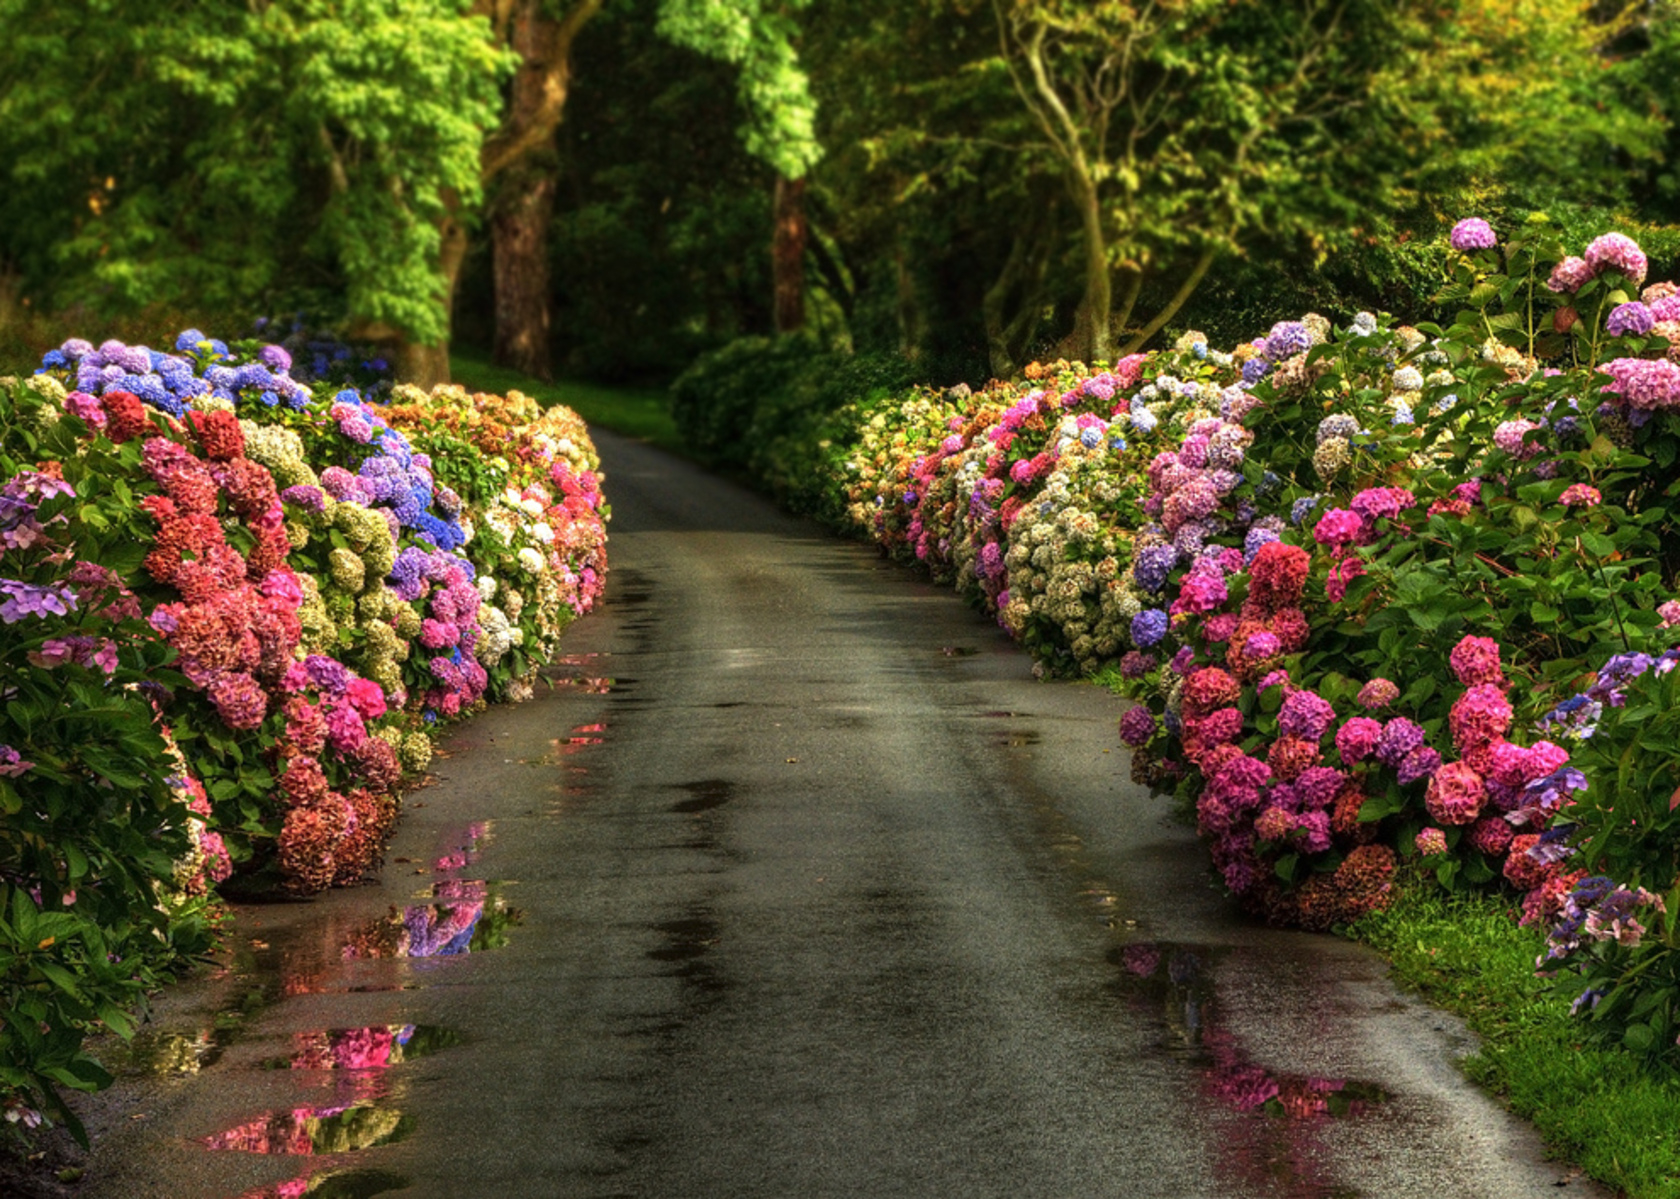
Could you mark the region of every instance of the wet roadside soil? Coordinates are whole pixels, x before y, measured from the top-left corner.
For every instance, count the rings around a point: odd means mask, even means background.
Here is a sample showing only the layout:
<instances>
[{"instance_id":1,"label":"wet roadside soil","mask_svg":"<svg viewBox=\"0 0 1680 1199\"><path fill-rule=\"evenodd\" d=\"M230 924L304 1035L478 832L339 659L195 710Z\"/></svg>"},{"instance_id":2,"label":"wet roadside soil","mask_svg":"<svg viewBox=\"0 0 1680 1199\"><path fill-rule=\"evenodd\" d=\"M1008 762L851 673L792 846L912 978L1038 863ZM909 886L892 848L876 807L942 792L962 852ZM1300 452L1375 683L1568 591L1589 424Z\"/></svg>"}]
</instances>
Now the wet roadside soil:
<instances>
[{"instance_id":1,"label":"wet roadside soil","mask_svg":"<svg viewBox=\"0 0 1680 1199\"><path fill-rule=\"evenodd\" d=\"M572 627L550 691L460 727L428 787L411 794L380 880L299 905L240 906L227 960L204 978L169 992L133 1048L115 1057L120 1085L86 1104L97 1144L75 1195L223 1199L247 1196L758 1196L1499 1197L1602 1193L1544 1157L1534 1135L1465 1083L1451 1064L1468 1042L1451 1020L1395 992L1376 956L1346 942L1254 927L1219 897L1192 833L1132 783L1114 729L1122 703L1095 688L1035 684L1026 655L953 596L652 449L599 434L613 506L612 573L604 607Z\"/></svg>"}]
</instances>

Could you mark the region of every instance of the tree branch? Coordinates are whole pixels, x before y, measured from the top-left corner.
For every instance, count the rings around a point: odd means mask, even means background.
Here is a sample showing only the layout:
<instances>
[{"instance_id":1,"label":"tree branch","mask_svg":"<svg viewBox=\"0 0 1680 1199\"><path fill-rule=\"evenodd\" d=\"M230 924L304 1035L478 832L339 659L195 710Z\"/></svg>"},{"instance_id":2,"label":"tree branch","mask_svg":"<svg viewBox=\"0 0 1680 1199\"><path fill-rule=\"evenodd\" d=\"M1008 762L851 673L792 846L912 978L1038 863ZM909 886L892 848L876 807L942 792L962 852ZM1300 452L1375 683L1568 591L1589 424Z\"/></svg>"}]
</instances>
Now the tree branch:
<instances>
[{"instance_id":1,"label":"tree branch","mask_svg":"<svg viewBox=\"0 0 1680 1199\"><path fill-rule=\"evenodd\" d=\"M558 23L542 14L541 0L525 0L524 10L510 19L509 44L523 60L513 86L508 112L501 126L483 145L480 158L482 176L485 182L549 142L560 122L569 87L571 47L585 23L599 11L604 0L578 0Z\"/></svg>"},{"instance_id":2,"label":"tree branch","mask_svg":"<svg viewBox=\"0 0 1680 1199\"><path fill-rule=\"evenodd\" d=\"M1136 351L1160 330L1182 307L1199 285L1215 258L1217 251L1211 247L1204 250L1191 272L1185 279L1170 301L1127 344L1121 352L1122 356Z\"/></svg>"}]
</instances>

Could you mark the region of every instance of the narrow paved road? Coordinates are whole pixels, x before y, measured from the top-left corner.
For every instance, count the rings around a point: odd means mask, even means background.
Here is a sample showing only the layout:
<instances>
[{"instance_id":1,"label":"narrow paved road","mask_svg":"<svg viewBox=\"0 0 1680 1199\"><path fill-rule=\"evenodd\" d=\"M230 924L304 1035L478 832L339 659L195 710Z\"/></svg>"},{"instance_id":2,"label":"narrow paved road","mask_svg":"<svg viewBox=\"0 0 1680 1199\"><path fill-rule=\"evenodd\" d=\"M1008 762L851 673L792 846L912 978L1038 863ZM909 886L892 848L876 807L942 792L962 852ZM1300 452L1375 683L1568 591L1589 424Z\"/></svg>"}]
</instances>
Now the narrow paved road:
<instances>
[{"instance_id":1,"label":"narrow paved road","mask_svg":"<svg viewBox=\"0 0 1680 1199\"><path fill-rule=\"evenodd\" d=\"M98 1196L220 1197L336 1173L332 1195L733 1197L740 1196L1512 1197L1556 1194L1568 1171L1543 1161L1534 1137L1461 1082L1449 1062L1464 1044L1445 1019L1395 994L1378 960L1343 942L1259 929L1236 918L1211 885L1202 853L1167 805L1132 786L1114 730L1121 703L1094 688L1035 684L1025 655L951 595L658 452L604 435L614 566L605 609L574 626L556 691L463 727L433 787L414 794L381 883L299 907L242 908L237 959L216 978L173 994L94 1119L103 1136L86 1188ZM1598 1194L1576 1179L1563 1194Z\"/></svg>"}]
</instances>

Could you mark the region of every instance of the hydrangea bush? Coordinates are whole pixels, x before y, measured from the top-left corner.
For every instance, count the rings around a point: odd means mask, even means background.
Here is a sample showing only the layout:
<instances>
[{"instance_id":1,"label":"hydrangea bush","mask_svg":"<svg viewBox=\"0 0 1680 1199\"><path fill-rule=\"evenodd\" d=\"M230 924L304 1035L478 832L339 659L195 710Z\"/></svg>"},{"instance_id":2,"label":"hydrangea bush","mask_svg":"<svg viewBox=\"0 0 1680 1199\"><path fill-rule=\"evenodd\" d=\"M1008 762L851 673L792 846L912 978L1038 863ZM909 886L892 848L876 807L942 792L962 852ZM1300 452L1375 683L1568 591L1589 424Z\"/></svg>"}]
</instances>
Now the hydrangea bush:
<instances>
[{"instance_id":1,"label":"hydrangea bush","mask_svg":"<svg viewBox=\"0 0 1680 1199\"><path fill-rule=\"evenodd\" d=\"M1505 237L1473 217L1452 230L1457 270L1440 298L1460 307L1452 325L1409 327L1363 312L1341 327L1311 314L1221 354L1190 332L1169 349L1100 368L1032 367L1026 380L854 406L823 429L832 490L845 496L847 524L965 590L1033 651L1046 671L1097 673L1139 701L1120 724L1138 777L1187 801L1227 887L1254 911L1281 922L1326 929L1385 903L1397 865L1414 860L1448 886L1508 886L1520 893L1523 920L1563 930L1563 969L1630 971L1596 1008L1603 1026L1673 1051L1680 986L1656 988L1654 956L1669 953L1665 906L1680 866L1669 829L1673 784L1667 746L1581 689L1602 663L1616 677L1662 657L1680 620L1672 501L1680 482L1680 287L1650 280L1651 264L1631 238L1608 232L1572 256L1540 219ZM1635 688L1671 684L1654 669Z\"/></svg>"},{"instance_id":2,"label":"hydrangea bush","mask_svg":"<svg viewBox=\"0 0 1680 1199\"><path fill-rule=\"evenodd\" d=\"M168 353L115 342L66 341L29 380L0 379L0 629L7 638L7 702L0 710L0 934L10 967L0 983L0 1094L19 1124L61 1107L52 1088L104 1081L79 1044L95 1021L127 1032L127 1011L160 969L204 943L198 912L210 888L230 877L303 895L360 879L374 864L395 818L403 775L426 768L437 727L494 699L524 699L568 622L595 602L605 578L605 509L594 448L576 415L526 400L404 388L393 406L353 389L301 380L284 346L228 345L188 329Z\"/></svg>"}]
</instances>

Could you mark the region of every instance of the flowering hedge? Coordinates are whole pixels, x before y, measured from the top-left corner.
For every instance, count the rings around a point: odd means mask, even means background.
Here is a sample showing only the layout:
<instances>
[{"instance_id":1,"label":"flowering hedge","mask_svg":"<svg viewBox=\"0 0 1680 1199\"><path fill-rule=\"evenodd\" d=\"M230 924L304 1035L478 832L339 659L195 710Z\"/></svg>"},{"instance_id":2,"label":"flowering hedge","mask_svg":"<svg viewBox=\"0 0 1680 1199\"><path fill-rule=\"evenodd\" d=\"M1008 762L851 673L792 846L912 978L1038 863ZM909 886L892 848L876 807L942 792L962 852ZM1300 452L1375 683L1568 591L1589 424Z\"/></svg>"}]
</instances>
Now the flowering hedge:
<instances>
[{"instance_id":1,"label":"flowering hedge","mask_svg":"<svg viewBox=\"0 0 1680 1199\"><path fill-rule=\"evenodd\" d=\"M1035 652L1043 672L1100 674L1139 702L1120 725L1139 778L1187 800L1227 887L1253 911L1280 922L1325 929L1385 903L1397 865L1410 859L1449 886L1507 885L1522 893L1523 919L1562 929L1554 963L1595 973L1599 1023L1632 1046L1673 1054L1680 1013L1680 937L1641 940L1680 869L1670 746L1622 720L1594 721L1624 675L1658 687L1679 613L1674 495L1680 494L1680 289L1646 280L1650 265L1635 242L1612 232L1571 257L1539 220L1503 240L1474 218L1452 232L1458 272L1441 297L1461 307L1451 326L1408 328L1363 312L1339 330L1317 315L1275 324L1263 337L1221 353L1192 331L1170 348L1096 369L1065 363L1030 367L1024 380L853 406L824 429L830 507L844 500L847 524L965 591Z\"/></svg>"},{"instance_id":2,"label":"flowering hedge","mask_svg":"<svg viewBox=\"0 0 1680 1199\"><path fill-rule=\"evenodd\" d=\"M0 634L5 638L6 704L0 707L0 995L0 1090L16 1123L57 1102L54 1086L96 1086L104 1076L79 1050L83 1031L97 1020L125 1031L124 1010L178 953L202 947L201 896L237 871L244 883L306 894L363 877L395 820L402 777L427 766L436 725L498 699L523 699L569 620L592 607L604 581L606 516L593 447L580 421L564 408L543 412L529 399L396 387L382 405L355 389L299 382L285 348L251 345L240 352L189 329L169 354L114 342L67 341L31 379L0 379Z\"/></svg>"}]
</instances>

